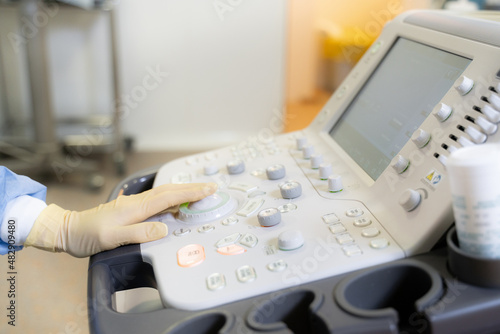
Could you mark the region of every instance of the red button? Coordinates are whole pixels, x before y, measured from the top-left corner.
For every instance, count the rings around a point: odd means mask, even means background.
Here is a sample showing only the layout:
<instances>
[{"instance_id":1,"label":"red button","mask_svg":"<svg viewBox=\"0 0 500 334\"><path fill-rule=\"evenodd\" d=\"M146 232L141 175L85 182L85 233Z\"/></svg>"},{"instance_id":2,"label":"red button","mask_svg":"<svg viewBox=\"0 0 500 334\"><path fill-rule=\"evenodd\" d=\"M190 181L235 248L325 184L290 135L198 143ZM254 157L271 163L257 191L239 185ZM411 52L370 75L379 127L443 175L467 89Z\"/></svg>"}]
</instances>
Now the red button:
<instances>
[{"instance_id":1,"label":"red button","mask_svg":"<svg viewBox=\"0 0 500 334\"><path fill-rule=\"evenodd\" d=\"M179 266L184 267L192 267L197 265L201 263L205 260L205 254L203 246L196 244L190 244L179 249L177 253L177 259Z\"/></svg>"},{"instance_id":2,"label":"red button","mask_svg":"<svg viewBox=\"0 0 500 334\"><path fill-rule=\"evenodd\" d=\"M241 254L247 251L246 250L246 249L240 246L233 244L231 245L226 246L222 247L219 247L217 250L218 253L224 255L234 255Z\"/></svg>"}]
</instances>

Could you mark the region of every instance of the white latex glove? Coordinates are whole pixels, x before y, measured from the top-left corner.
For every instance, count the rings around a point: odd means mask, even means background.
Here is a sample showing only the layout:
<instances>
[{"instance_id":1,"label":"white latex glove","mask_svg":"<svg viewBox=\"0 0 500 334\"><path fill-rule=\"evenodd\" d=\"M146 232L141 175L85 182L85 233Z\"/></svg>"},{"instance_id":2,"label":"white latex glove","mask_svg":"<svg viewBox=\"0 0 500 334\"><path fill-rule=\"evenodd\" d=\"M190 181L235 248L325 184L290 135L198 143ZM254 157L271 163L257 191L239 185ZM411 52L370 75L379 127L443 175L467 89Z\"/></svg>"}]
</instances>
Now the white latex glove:
<instances>
[{"instance_id":1,"label":"white latex glove","mask_svg":"<svg viewBox=\"0 0 500 334\"><path fill-rule=\"evenodd\" d=\"M168 208L182 203L196 201L214 193L218 187L215 183L192 183L188 184L169 184L160 186L136 195L120 196L116 199L92 209L80 212L65 210L54 204L47 206L37 218L24 244L53 252L66 252L75 257L86 257L105 250L109 250L125 244L140 243L156 240L166 236L168 232L167 226L160 222L142 222L146 219Z\"/></svg>"}]
</instances>

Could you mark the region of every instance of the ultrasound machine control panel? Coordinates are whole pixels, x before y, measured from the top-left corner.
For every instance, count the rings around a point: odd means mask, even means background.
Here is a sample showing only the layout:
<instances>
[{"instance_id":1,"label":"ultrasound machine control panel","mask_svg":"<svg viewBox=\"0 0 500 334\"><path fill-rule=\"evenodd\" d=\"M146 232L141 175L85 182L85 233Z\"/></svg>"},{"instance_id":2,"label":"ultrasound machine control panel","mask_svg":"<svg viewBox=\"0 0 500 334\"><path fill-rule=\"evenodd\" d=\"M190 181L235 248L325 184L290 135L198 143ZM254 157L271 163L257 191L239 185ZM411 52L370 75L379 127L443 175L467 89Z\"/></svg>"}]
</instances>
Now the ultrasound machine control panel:
<instances>
[{"instance_id":1,"label":"ultrasound machine control panel","mask_svg":"<svg viewBox=\"0 0 500 334\"><path fill-rule=\"evenodd\" d=\"M169 235L161 240L140 245L143 259L152 265L163 304L182 309L199 310L305 283L429 251L453 223L446 163L451 152L465 146L499 141L500 103L500 24L484 13L485 19L437 11L419 11L402 14L386 25L380 36L371 46L310 125L301 131L271 136L267 128L242 144L193 155L167 163L159 169L154 184L197 182L216 182L219 186L216 193L200 201L181 205L177 211L151 218L168 223Z\"/></svg>"}]
</instances>

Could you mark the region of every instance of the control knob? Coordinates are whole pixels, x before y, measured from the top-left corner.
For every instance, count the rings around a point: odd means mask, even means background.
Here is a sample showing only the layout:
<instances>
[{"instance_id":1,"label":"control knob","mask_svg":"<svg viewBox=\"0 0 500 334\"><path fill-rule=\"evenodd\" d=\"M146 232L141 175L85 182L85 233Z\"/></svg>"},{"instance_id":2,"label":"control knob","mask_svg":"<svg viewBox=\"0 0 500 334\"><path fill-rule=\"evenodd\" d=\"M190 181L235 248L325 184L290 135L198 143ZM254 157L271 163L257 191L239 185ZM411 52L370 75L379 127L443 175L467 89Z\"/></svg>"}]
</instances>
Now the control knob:
<instances>
[{"instance_id":1,"label":"control knob","mask_svg":"<svg viewBox=\"0 0 500 334\"><path fill-rule=\"evenodd\" d=\"M302 234L299 230L291 230L283 232L278 236L278 245L279 249L286 251L288 251L300 248L304 243L304 238Z\"/></svg>"},{"instance_id":2,"label":"control knob","mask_svg":"<svg viewBox=\"0 0 500 334\"><path fill-rule=\"evenodd\" d=\"M312 145L305 145L302 150L303 154L303 158L306 159L310 159L311 157L314 153L314 146Z\"/></svg>"},{"instance_id":3,"label":"control knob","mask_svg":"<svg viewBox=\"0 0 500 334\"><path fill-rule=\"evenodd\" d=\"M276 225L280 223L281 221L281 212L276 208L269 208L260 211L257 216L260 225L264 227L268 227Z\"/></svg>"},{"instance_id":4,"label":"control knob","mask_svg":"<svg viewBox=\"0 0 500 334\"><path fill-rule=\"evenodd\" d=\"M323 156L320 154L313 154L310 161L311 163L311 168L314 169L318 169L321 163L323 163Z\"/></svg>"},{"instance_id":5,"label":"control knob","mask_svg":"<svg viewBox=\"0 0 500 334\"><path fill-rule=\"evenodd\" d=\"M445 121L450 117L453 111L451 107L448 105L444 103L441 103L436 106L436 107L433 114L440 122L444 122Z\"/></svg>"},{"instance_id":6,"label":"control knob","mask_svg":"<svg viewBox=\"0 0 500 334\"><path fill-rule=\"evenodd\" d=\"M217 192L208 196L201 200L189 203L184 203L179 206L178 218L183 221L189 223L199 223L211 221L227 214L234 209L236 205L236 201L230 197L230 195L224 192Z\"/></svg>"},{"instance_id":7,"label":"control knob","mask_svg":"<svg viewBox=\"0 0 500 334\"><path fill-rule=\"evenodd\" d=\"M241 174L245 169L245 165L243 161L238 159L236 159L228 162L226 168L227 166L228 173L232 175Z\"/></svg>"},{"instance_id":8,"label":"control knob","mask_svg":"<svg viewBox=\"0 0 500 334\"><path fill-rule=\"evenodd\" d=\"M266 174L269 180L277 180L282 178L285 176L286 172L285 166L280 164L276 164L278 165L273 165L268 167L266 170Z\"/></svg>"},{"instance_id":9,"label":"control knob","mask_svg":"<svg viewBox=\"0 0 500 334\"><path fill-rule=\"evenodd\" d=\"M321 163L319 167L319 176L321 180L327 180L328 178L332 173L332 167L330 163Z\"/></svg>"},{"instance_id":10,"label":"control knob","mask_svg":"<svg viewBox=\"0 0 500 334\"><path fill-rule=\"evenodd\" d=\"M399 174L401 174L407 170L409 166L410 162L409 160L401 155L398 155L392 160L391 165L395 171Z\"/></svg>"},{"instance_id":11,"label":"control knob","mask_svg":"<svg viewBox=\"0 0 500 334\"><path fill-rule=\"evenodd\" d=\"M418 148L422 148L426 146L430 141L431 137L430 133L422 129L418 129L418 130L414 132L411 138L412 140Z\"/></svg>"},{"instance_id":12,"label":"control knob","mask_svg":"<svg viewBox=\"0 0 500 334\"><path fill-rule=\"evenodd\" d=\"M300 183L296 181L292 180L290 180L285 182L280 185L280 190L281 196L285 199L291 199L299 197L302 193L302 188Z\"/></svg>"},{"instance_id":13,"label":"control knob","mask_svg":"<svg viewBox=\"0 0 500 334\"><path fill-rule=\"evenodd\" d=\"M333 193L335 193L339 192L343 190L342 177L339 175L330 175L328 178L328 190Z\"/></svg>"},{"instance_id":14,"label":"control knob","mask_svg":"<svg viewBox=\"0 0 500 334\"><path fill-rule=\"evenodd\" d=\"M402 194L400 198L399 203L407 212L409 212L413 210L419 205L421 201L421 197L420 193L413 189L406 189Z\"/></svg>"},{"instance_id":15,"label":"control knob","mask_svg":"<svg viewBox=\"0 0 500 334\"><path fill-rule=\"evenodd\" d=\"M459 94L463 96L469 93L472 89L474 85L474 81L466 76L463 76L457 80L455 85L455 89L457 90Z\"/></svg>"}]
</instances>

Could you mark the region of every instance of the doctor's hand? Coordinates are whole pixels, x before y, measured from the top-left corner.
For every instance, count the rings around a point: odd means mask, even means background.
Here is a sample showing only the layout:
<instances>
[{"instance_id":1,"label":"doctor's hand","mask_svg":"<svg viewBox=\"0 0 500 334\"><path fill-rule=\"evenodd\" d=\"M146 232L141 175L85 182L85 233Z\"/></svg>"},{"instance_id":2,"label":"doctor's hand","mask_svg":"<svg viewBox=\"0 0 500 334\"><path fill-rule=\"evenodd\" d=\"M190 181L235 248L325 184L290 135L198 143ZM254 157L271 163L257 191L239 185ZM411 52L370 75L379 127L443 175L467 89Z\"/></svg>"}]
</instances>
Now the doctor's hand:
<instances>
[{"instance_id":1,"label":"doctor's hand","mask_svg":"<svg viewBox=\"0 0 500 334\"><path fill-rule=\"evenodd\" d=\"M120 196L116 199L92 209L80 212L65 210L56 205L52 204L45 208L37 218L30 232L24 245L55 252L65 252L76 257L86 257L102 251L109 250L125 244L140 243L156 240L165 237L168 232L167 226L160 222L142 222L146 219L168 208L182 203L196 201L214 193L218 186L214 183L193 183L191 184L167 184L136 195Z\"/></svg>"}]
</instances>

